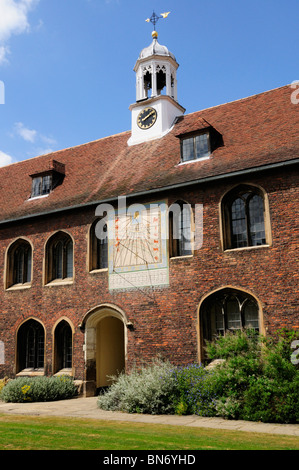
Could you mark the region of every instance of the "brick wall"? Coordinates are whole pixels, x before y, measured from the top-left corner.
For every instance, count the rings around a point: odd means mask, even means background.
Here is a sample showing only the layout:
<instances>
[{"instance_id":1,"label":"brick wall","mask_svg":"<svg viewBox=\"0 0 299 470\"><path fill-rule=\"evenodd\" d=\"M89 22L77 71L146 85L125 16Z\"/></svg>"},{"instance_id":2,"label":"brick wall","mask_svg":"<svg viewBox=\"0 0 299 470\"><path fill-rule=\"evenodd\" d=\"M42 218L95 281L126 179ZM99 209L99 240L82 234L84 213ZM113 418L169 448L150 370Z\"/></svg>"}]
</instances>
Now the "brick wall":
<instances>
[{"instance_id":1,"label":"brick wall","mask_svg":"<svg viewBox=\"0 0 299 470\"><path fill-rule=\"evenodd\" d=\"M161 288L145 288L108 292L108 272L88 273L87 265L88 230L94 219L94 209L70 211L64 214L53 215L0 228L0 340L5 343L5 366L0 366L0 375L15 375L16 332L20 324L26 319L32 317L40 319L46 330L46 373L52 375L53 347L53 327L60 318L67 317L75 328L73 357L76 379L84 379L84 335L79 326L88 311L104 303L112 304L122 309L135 328L127 330L127 367L141 360L148 360L157 354L162 354L176 364L186 364L198 360L198 307L202 297L227 285L250 292L261 302L265 332L270 333L280 327L299 328L298 288L298 243L299 235L298 212L298 171L286 171L278 173L274 172L241 180L231 180L212 185L204 185L174 192L168 195L171 202L181 198L191 204L202 203L204 208L204 227L203 246L193 257L170 259L170 286ZM221 245L219 217L219 203L224 193L240 182L261 185L268 194L273 246L223 252ZM58 230L67 230L74 238L75 268L73 285L57 286L43 286L42 275L45 245L49 236ZM33 255L34 271L31 289L4 291L4 265L6 249L11 242L22 235L29 238L34 247Z\"/></svg>"}]
</instances>

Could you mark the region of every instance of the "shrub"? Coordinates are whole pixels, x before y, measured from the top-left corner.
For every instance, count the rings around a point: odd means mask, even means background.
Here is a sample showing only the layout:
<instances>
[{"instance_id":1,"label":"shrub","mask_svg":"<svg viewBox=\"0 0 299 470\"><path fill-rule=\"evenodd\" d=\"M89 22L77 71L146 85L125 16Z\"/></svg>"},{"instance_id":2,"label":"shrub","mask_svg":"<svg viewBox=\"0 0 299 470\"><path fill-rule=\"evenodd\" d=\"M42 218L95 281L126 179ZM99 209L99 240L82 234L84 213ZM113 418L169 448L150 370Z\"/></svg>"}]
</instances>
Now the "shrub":
<instances>
[{"instance_id":1,"label":"shrub","mask_svg":"<svg viewBox=\"0 0 299 470\"><path fill-rule=\"evenodd\" d=\"M216 415L231 419L240 419L256 421L284 423L293 422L298 422L299 418L298 402L299 382L299 372L290 360L291 355L290 340L294 336L285 334L265 340L264 338L250 335L246 340L244 331L233 335L229 334L212 344L209 349L214 356L216 351L227 358L225 363L214 370L214 379L218 386L216 405ZM234 354L232 344L237 345L238 355Z\"/></svg>"},{"instance_id":2,"label":"shrub","mask_svg":"<svg viewBox=\"0 0 299 470\"><path fill-rule=\"evenodd\" d=\"M172 373L175 387L175 394L174 398L175 412L178 414L196 414L202 416L213 416L215 413L215 400L217 393L212 381L210 380L213 373L205 370L203 366L196 364L192 364L187 366L174 369Z\"/></svg>"},{"instance_id":3,"label":"shrub","mask_svg":"<svg viewBox=\"0 0 299 470\"><path fill-rule=\"evenodd\" d=\"M247 330L238 330L234 332L228 331L225 336L220 336L215 340L207 343L206 348L207 355L210 360L217 359L226 359L238 356L238 355L243 354L250 355L255 358L257 355L260 348L260 338L258 334L255 330L245 329Z\"/></svg>"},{"instance_id":4,"label":"shrub","mask_svg":"<svg viewBox=\"0 0 299 470\"><path fill-rule=\"evenodd\" d=\"M263 352L264 370L264 374L269 377L279 381L283 380L291 381L295 378L298 372L298 368L291 362L290 358L293 351L291 347L292 340L299 338L299 334L294 331L287 331L286 329L282 329L277 332L275 336L265 340L266 347Z\"/></svg>"},{"instance_id":5,"label":"shrub","mask_svg":"<svg viewBox=\"0 0 299 470\"><path fill-rule=\"evenodd\" d=\"M175 368L172 372L172 376L174 380L175 390L175 397L174 399L176 412L179 414L188 414L193 413L194 387L198 387L204 377L206 373L203 367L196 364L192 364L185 367L181 367Z\"/></svg>"},{"instance_id":6,"label":"shrub","mask_svg":"<svg viewBox=\"0 0 299 470\"><path fill-rule=\"evenodd\" d=\"M25 402L40 402L60 400L72 398L77 395L77 389L72 379L65 376L61 376L57 377L37 377L33 378L27 377L20 377L10 381L5 385L0 394L0 399L6 402L16 402L20 403Z\"/></svg>"},{"instance_id":7,"label":"shrub","mask_svg":"<svg viewBox=\"0 0 299 470\"><path fill-rule=\"evenodd\" d=\"M222 417L226 419L239 419L240 416L242 411L241 412L242 406L242 402L238 397L231 395L232 396L224 397L224 396L219 398L216 402L216 407L215 405L216 411L215 415Z\"/></svg>"},{"instance_id":8,"label":"shrub","mask_svg":"<svg viewBox=\"0 0 299 470\"><path fill-rule=\"evenodd\" d=\"M207 350L211 359L225 358L224 362L211 369L207 369L195 363L185 367L173 367L168 362L154 361L152 365L134 371L128 375L123 374L113 384L107 393L99 397L98 404L102 409L155 414L165 413L188 414L196 414L200 416L219 416L229 419L240 419L256 421L283 423L299 423L299 370L291 361L291 340L294 340L294 334L283 333L275 338L266 339L251 331L238 331L234 334L229 333L208 345Z\"/></svg>"},{"instance_id":9,"label":"shrub","mask_svg":"<svg viewBox=\"0 0 299 470\"><path fill-rule=\"evenodd\" d=\"M130 374L123 373L116 379L112 377L111 379L115 380L107 392L99 396L98 401L98 406L104 410L121 411L132 413L163 414L174 412L173 398L174 390L174 381L171 375L173 367L170 363L161 361L160 359L156 359L150 365L139 368L141 369L134 368Z\"/></svg>"},{"instance_id":10,"label":"shrub","mask_svg":"<svg viewBox=\"0 0 299 470\"><path fill-rule=\"evenodd\" d=\"M256 421L282 423L295 423L299 421L299 404L298 400L299 390L299 375L292 381L277 382L273 379L265 376L259 377L250 383L249 388L244 393L244 401L242 415L242 419Z\"/></svg>"}]
</instances>

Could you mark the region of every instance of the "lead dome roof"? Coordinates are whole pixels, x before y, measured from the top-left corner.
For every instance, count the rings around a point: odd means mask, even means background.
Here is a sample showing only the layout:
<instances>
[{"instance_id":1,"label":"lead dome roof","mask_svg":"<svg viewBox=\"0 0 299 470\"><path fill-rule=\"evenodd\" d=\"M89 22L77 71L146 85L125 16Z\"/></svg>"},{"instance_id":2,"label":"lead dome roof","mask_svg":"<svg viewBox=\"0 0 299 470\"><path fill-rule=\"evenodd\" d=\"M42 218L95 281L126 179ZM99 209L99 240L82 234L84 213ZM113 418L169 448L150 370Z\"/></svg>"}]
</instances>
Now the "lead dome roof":
<instances>
[{"instance_id":1,"label":"lead dome roof","mask_svg":"<svg viewBox=\"0 0 299 470\"><path fill-rule=\"evenodd\" d=\"M176 60L174 54L171 53L166 46L160 44L155 36L151 44L140 52L138 60L147 58L152 56L153 55L165 56L170 57L175 60Z\"/></svg>"}]
</instances>

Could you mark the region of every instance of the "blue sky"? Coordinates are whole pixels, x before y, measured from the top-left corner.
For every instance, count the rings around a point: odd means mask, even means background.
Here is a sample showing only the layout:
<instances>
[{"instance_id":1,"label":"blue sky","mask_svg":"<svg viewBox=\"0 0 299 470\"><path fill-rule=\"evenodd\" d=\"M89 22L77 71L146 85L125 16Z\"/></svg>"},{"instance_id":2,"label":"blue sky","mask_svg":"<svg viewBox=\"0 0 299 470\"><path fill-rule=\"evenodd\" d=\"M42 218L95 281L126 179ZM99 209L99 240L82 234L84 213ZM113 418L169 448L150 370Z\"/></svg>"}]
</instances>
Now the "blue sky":
<instances>
[{"instance_id":1,"label":"blue sky","mask_svg":"<svg viewBox=\"0 0 299 470\"><path fill-rule=\"evenodd\" d=\"M151 43L152 25L144 22L152 13L171 12L167 19L158 20L159 43L167 46L175 55L180 66L178 70L178 100L188 113L238 99L285 85L299 79L298 38L299 0L208 0L0 0L0 81L5 85L5 104L0 104L0 165L8 164L53 151L77 145L131 129L129 105L135 101L135 76L133 69L140 51Z\"/></svg>"}]
</instances>

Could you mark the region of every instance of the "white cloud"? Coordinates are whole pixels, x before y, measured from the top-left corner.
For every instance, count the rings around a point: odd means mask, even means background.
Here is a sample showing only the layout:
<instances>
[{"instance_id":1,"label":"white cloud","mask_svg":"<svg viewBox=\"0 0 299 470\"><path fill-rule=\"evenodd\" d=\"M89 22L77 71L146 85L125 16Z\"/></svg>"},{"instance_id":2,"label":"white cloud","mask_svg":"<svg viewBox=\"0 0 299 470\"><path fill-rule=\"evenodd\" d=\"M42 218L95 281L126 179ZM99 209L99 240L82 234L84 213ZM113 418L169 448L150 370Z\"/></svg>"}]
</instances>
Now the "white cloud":
<instances>
[{"instance_id":1,"label":"white cloud","mask_svg":"<svg viewBox=\"0 0 299 470\"><path fill-rule=\"evenodd\" d=\"M36 147L33 152L30 153L30 156L34 155L39 156L49 154L54 152L56 150L51 147Z\"/></svg>"},{"instance_id":2,"label":"white cloud","mask_svg":"<svg viewBox=\"0 0 299 470\"><path fill-rule=\"evenodd\" d=\"M7 57L10 52L9 48L10 47L2 45L4 46L0 46L0 65L3 64L7 63L8 61Z\"/></svg>"},{"instance_id":3,"label":"white cloud","mask_svg":"<svg viewBox=\"0 0 299 470\"><path fill-rule=\"evenodd\" d=\"M51 153L55 151L55 148L57 144L56 140L51 137L48 137L44 135L40 134L37 135L37 140L39 141L40 145L34 149L34 154L37 155L43 155Z\"/></svg>"},{"instance_id":4,"label":"white cloud","mask_svg":"<svg viewBox=\"0 0 299 470\"><path fill-rule=\"evenodd\" d=\"M22 122L19 122L15 123L15 130L16 134L22 137L25 141L33 143L34 142L35 142L37 135L37 131L35 130L26 128Z\"/></svg>"},{"instance_id":5,"label":"white cloud","mask_svg":"<svg viewBox=\"0 0 299 470\"><path fill-rule=\"evenodd\" d=\"M49 145L55 145L57 143L56 140L51 137L43 136L45 135L40 135L40 139L45 143Z\"/></svg>"},{"instance_id":6,"label":"white cloud","mask_svg":"<svg viewBox=\"0 0 299 470\"><path fill-rule=\"evenodd\" d=\"M16 122L14 125L13 131L11 134L11 138L16 136L20 137L27 142L35 145L32 147L27 152L28 155L32 156L32 154L37 155L41 155L53 152L58 142L53 138L40 133L34 129L30 129L21 122Z\"/></svg>"},{"instance_id":7,"label":"white cloud","mask_svg":"<svg viewBox=\"0 0 299 470\"><path fill-rule=\"evenodd\" d=\"M12 157L9 155L1 151L0 152L0 167L2 167L11 164L13 161Z\"/></svg>"},{"instance_id":8,"label":"white cloud","mask_svg":"<svg viewBox=\"0 0 299 470\"><path fill-rule=\"evenodd\" d=\"M30 27L28 19L28 14L37 4L40 0L0 0L0 64L7 62L7 55L9 51L7 44L12 35L25 33L29 31Z\"/></svg>"}]
</instances>

